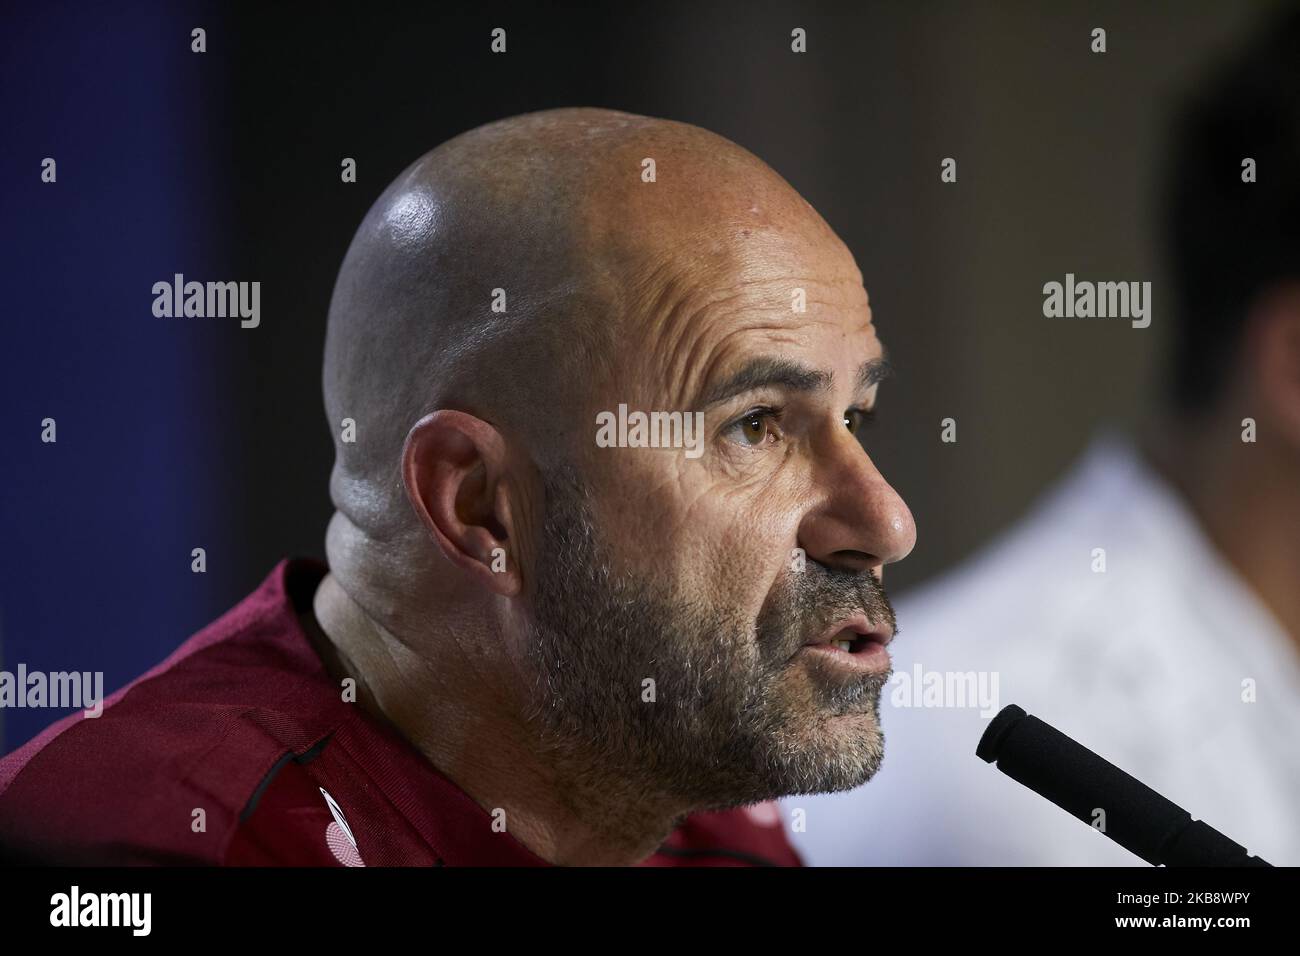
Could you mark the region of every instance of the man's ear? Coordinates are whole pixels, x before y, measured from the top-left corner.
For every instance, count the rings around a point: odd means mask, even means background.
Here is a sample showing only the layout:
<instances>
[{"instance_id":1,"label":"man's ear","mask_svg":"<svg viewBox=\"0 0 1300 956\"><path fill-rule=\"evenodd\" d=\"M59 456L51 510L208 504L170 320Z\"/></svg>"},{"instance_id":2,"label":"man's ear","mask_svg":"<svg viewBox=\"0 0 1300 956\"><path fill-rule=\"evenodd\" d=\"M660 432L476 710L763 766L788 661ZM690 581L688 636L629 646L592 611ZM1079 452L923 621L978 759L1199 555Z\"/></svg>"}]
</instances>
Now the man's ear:
<instances>
[{"instance_id":1,"label":"man's ear","mask_svg":"<svg viewBox=\"0 0 1300 956\"><path fill-rule=\"evenodd\" d=\"M408 433L402 455L402 473L408 499L446 557L492 592L511 597L522 589L519 543L514 531L519 527L519 503L512 498L515 490L508 482L508 451L504 438L493 426L474 416L455 410L438 410L422 418Z\"/></svg>"},{"instance_id":2,"label":"man's ear","mask_svg":"<svg viewBox=\"0 0 1300 956\"><path fill-rule=\"evenodd\" d=\"M1261 410L1294 450L1300 450L1300 283L1290 283L1276 289L1261 299L1252 316L1250 349L1253 353L1250 364L1256 379L1254 391L1262 398L1265 407Z\"/></svg>"}]
</instances>

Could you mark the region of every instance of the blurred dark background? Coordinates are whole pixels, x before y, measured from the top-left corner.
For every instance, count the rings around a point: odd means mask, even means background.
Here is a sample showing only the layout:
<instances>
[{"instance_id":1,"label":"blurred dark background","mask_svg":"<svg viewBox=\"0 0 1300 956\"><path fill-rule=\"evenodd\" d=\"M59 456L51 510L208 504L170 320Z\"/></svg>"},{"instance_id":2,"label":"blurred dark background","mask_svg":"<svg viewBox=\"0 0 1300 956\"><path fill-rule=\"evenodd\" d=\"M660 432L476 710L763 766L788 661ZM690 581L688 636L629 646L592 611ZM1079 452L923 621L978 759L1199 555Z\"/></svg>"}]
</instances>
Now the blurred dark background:
<instances>
[{"instance_id":1,"label":"blurred dark background","mask_svg":"<svg viewBox=\"0 0 1300 956\"><path fill-rule=\"evenodd\" d=\"M888 575L893 590L905 589L955 562L1017 516L1104 424L1132 425L1152 409L1171 312L1153 227L1167 117L1178 96L1277 3L1161 2L757 4L537 5L459 13L436 5L382 6L33 3L5 7L0 35L3 332L0 336L0 667L105 672L106 693L127 682L254 588L282 555L322 555L332 448L318 389L325 316L337 266L365 210L400 169L447 137L506 115L564 105L604 106L701 124L764 158L816 207L856 254L898 376L885 389L871 453L918 517L918 549ZM1052 323L1042 319L1042 284L1066 274L1155 282L1153 326L1139 331L1123 321ZM154 318L151 286L180 272L190 279L261 281L261 327L245 330L236 319ZM23 743L59 712L0 710L0 753ZM939 181L942 158L958 159L958 183ZM507 29L507 54L489 52L492 28ZM958 443L940 443L942 418L957 419ZM57 159L58 184L40 182L43 158ZM807 30L808 53L790 52L791 29ZM1107 53L1090 52L1092 28L1107 29ZM342 158L356 158L358 182L340 182ZM192 548L207 549L207 573L191 573ZM207 30L207 53L190 52L192 28ZM45 417L57 419L57 444L40 442Z\"/></svg>"}]
</instances>

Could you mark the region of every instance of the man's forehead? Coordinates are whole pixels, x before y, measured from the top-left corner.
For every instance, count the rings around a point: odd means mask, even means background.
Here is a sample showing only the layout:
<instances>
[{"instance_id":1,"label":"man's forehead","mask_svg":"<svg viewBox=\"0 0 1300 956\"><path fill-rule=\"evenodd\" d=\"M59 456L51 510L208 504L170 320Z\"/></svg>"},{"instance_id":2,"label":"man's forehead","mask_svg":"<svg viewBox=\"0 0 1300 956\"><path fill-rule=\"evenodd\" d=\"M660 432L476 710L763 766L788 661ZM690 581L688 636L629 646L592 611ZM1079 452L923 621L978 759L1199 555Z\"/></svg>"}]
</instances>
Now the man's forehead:
<instances>
[{"instance_id":1,"label":"man's forehead","mask_svg":"<svg viewBox=\"0 0 1300 956\"><path fill-rule=\"evenodd\" d=\"M687 400L702 378L728 363L741 362L759 353L806 352L805 363L816 350L866 357L879 354L868 295L851 253L814 209L788 185L765 169L728 185L717 183L712 191L701 191L699 182L662 181L639 191L613 225L606 216L594 216L586 264L590 276L616 300L623 344L630 347L632 362L615 362L627 371L630 363L658 384L659 400ZM816 363L825 367L830 360L823 355Z\"/></svg>"},{"instance_id":2,"label":"man's forehead","mask_svg":"<svg viewBox=\"0 0 1300 956\"><path fill-rule=\"evenodd\" d=\"M789 320L774 322L770 317L748 316L716 335L706 335L692 356L698 360L681 370L683 378L689 378L698 383L714 383L758 356L794 359L807 366L832 371L837 365L881 357L884 353L868 308L857 314L837 312L817 317L803 316L801 321Z\"/></svg>"},{"instance_id":3,"label":"man's forehead","mask_svg":"<svg viewBox=\"0 0 1300 956\"><path fill-rule=\"evenodd\" d=\"M681 404L694 402L757 359L781 358L839 379L855 374L843 368L883 356L883 348L877 336L869 300L860 283L820 283L803 279L804 285L785 279L751 282L699 307L657 317L661 322L645 340L645 369L663 386L657 390L663 398Z\"/></svg>"}]
</instances>

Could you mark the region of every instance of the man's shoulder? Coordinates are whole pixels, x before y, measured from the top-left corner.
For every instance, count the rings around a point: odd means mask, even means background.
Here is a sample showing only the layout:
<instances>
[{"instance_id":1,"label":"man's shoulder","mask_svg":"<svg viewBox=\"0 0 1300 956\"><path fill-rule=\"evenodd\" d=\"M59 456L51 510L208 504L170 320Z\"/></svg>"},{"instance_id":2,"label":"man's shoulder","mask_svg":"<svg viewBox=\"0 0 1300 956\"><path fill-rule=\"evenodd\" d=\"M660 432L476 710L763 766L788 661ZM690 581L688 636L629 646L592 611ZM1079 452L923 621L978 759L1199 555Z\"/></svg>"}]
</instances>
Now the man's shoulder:
<instances>
[{"instance_id":1,"label":"man's shoulder","mask_svg":"<svg viewBox=\"0 0 1300 956\"><path fill-rule=\"evenodd\" d=\"M313 562L282 562L250 596L184 643L164 661L108 698L99 717L80 712L64 718L0 761L0 844L10 856L71 862L216 862L257 785L286 753L306 752L330 732L332 725L321 709L327 699L321 665L294 622L290 589L308 587L324 570Z\"/></svg>"}]
</instances>

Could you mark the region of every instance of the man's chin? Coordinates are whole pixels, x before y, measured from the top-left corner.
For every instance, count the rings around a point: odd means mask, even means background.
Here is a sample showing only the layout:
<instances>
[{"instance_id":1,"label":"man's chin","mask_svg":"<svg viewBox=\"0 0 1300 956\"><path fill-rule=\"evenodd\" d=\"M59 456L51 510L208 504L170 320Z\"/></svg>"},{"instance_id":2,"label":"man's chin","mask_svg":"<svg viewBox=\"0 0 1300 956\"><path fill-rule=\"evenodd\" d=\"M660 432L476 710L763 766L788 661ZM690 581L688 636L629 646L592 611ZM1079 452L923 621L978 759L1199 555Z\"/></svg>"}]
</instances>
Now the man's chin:
<instances>
[{"instance_id":1,"label":"man's chin","mask_svg":"<svg viewBox=\"0 0 1300 956\"><path fill-rule=\"evenodd\" d=\"M884 741L878 717L873 710L832 715L824 720L821 727L823 742L821 746L822 758L818 763L825 769L816 785L803 789L803 793L843 791L855 788L869 781L878 771L884 756Z\"/></svg>"},{"instance_id":2,"label":"man's chin","mask_svg":"<svg viewBox=\"0 0 1300 956\"><path fill-rule=\"evenodd\" d=\"M859 711L828 715L817 720L788 751L772 762L779 769L774 775L767 798L851 790L868 782L877 772L883 759L884 740L875 708L869 707Z\"/></svg>"},{"instance_id":3,"label":"man's chin","mask_svg":"<svg viewBox=\"0 0 1300 956\"><path fill-rule=\"evenodd\" d=\"M770 750L749 770L689 795L697 809L729 809L792 796L850 790L867 783L876 773L883 758L883 739L878 720L871 707L860 711L819 717L797 733L785 733L780 736L781 746Z\"/></svg>"}]
</instances>

